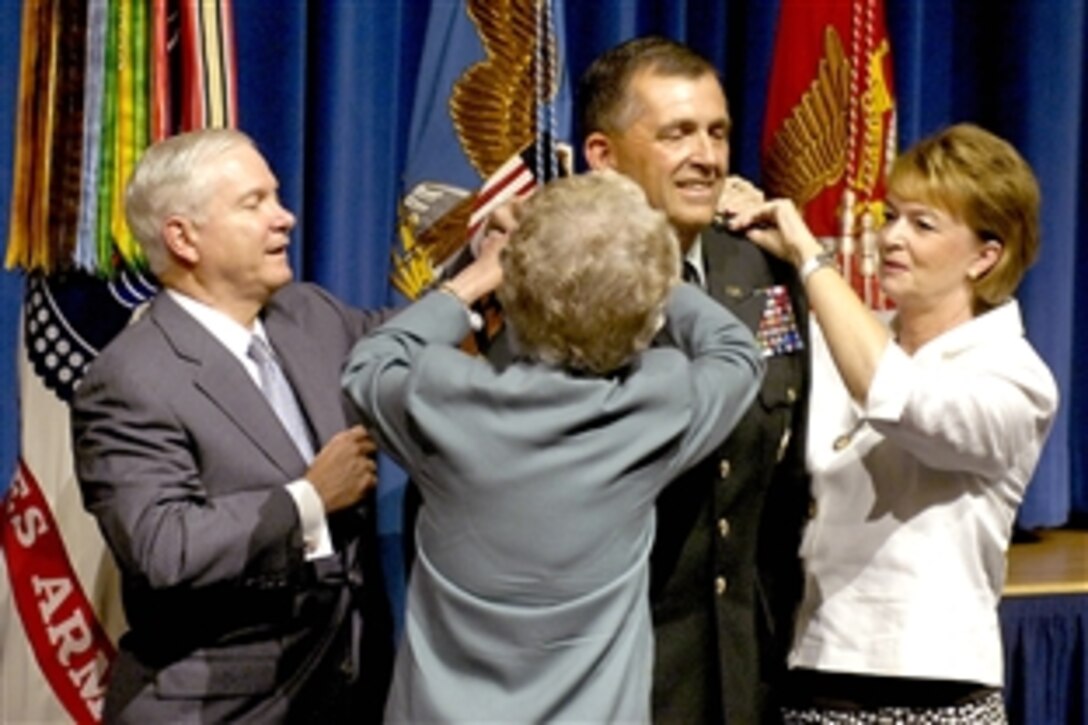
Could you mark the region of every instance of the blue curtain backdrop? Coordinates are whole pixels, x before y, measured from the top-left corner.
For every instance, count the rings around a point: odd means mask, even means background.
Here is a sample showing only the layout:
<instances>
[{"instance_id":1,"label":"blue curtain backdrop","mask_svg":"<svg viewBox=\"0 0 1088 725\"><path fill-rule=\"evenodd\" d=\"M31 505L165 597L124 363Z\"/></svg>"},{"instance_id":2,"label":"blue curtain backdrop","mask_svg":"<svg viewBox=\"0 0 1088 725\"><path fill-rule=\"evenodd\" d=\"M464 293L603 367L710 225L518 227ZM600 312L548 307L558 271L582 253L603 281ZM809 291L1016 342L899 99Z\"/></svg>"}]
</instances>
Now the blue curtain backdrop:
<instances>
[{"instance_id":1,"label":"blue curtain backdrop","mask_svg":"<svg viewBox=\"0 0 1088 725\"><path fill-rule=\"evenodd\" d=\"M0 273L0 371L0 493L8 487L18 449L18 388L15 368L18 324L20 312L22 284L21 276L11 273ZM12 183L11 178L12 170L15 112L17 102L21 21L21 3L0 1L0 236L6 244Z\"/></svg>"},{"instance_id":2,"label":"blue curtain backdrop","mask_svg":"<svg viewBox=\"0 0 1088 725\"><path fill-rule=\"evenodd\" d=\"M1044 192L1043 253L1020 291L1030 336L1057 375L1063 397L1061 411L1043 462L1020 515L1025 527L1059 525L1088 513L1086 380L1074 376L1074 360L1088 352L1088 325L1079 314L1074 292L1088 277L1088 192L1088 135L1082 122L1088 90L1088 0L886 0L894 63L902 146L954 121L975 121L1011 139L1035 167ZM292 254L300 277L319 282L353 304L377 307L394 299L388 281L397 205L426 21L433 7L453 0L234 0L239 57L240 125L256 139L281 179L284 202L300 216ZM627 37L654 32L689 42L721 67L734 118L732 165L737 172L759 179L759 144L778 8L778 2L763 0L568 0L561 34L573 78L598 52ZM11 272L0 274L0 454L0 492L17 452L17 403L14 364L22 279ZM0 2L0 226L6 238L18 61L21 2ZM395 516L386 514L384 529L397 535ZM384 508L393 511L395 494Z\"/></svg>"}]
</instances>

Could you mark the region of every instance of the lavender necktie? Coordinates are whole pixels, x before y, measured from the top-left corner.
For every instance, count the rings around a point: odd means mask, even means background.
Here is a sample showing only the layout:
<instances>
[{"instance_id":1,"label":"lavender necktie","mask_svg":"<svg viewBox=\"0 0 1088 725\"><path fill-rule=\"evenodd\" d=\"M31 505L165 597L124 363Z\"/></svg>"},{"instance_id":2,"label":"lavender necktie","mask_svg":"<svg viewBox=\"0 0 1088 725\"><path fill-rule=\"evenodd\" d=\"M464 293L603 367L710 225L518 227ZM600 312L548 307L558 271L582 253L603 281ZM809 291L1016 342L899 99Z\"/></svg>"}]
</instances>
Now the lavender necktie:
<instances>
[{"instance_id":1,"label":"lavender necktie","mask_svg":"<svg viewBox=\"0 0 1088 725\"><path fill-rule=\"evenodd\" d=\"M314 452L303 414L292 389L267 342L261 337L253 335L247 352L248 356L256 362L259 372L262 391L304 459L308 464L313 460Z\"/></svg>"}]
</instances>

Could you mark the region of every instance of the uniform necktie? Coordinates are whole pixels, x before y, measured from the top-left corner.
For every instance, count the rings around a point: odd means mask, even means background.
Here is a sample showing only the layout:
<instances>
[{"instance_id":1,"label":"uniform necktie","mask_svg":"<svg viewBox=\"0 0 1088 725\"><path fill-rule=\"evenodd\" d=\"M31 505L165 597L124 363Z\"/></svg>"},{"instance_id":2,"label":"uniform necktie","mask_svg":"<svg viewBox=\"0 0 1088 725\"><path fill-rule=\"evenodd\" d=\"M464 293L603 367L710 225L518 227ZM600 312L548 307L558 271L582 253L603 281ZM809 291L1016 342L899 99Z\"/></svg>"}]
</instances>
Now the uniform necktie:
<instances>
[{"instance_id":1,"label":"uniform necktie","mask_svg":"<svg viewBox=\"0 0 1088 725\"><path fill-rule=\"evenodd\" d=\"M302 412L292 389L267 342L255 334L251 339L247 355L257 363L263 393L306 462L312 462L314 455L314 451Z\"/></svg>"},{"instance_id":2,"label":"uniform necktie","mask_svg":"<svg viewBox=\"0 0 1088 725\"><path fill-rule=\"evenodd\" d=\"M683 280L697 286L701 287L702 281L694 264L691 261L685 260L683 262L682 275Z\"/></svg>"}]
</instances>

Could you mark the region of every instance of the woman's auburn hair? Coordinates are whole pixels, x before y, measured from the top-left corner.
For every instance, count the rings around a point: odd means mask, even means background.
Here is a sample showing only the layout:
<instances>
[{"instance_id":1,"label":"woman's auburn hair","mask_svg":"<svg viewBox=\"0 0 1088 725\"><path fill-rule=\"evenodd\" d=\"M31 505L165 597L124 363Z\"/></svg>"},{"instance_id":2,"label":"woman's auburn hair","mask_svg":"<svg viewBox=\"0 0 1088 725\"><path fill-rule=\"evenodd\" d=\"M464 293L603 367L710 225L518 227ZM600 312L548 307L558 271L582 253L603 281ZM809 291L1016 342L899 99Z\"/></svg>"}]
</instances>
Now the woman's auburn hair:
<instances>
[{"instance_id":1,"label":"woman's auburn hair","mask_svg":"<svg viewBox=\"0 0 1088 725\"><path fill-rule=\"evenodd\" d=\"M976 312L982 312L1001 304L1012 296L1026 272L1038 256L1040 191L1036 177L1027 163L1010 143L974 124L957 124L922 140L903 153L894 163L888 179L888 192L903 199L916 200L941 209L967 225L981 241L996 241L1003 247L1000 257L987 273L973 281Z\"/></svg>"}]
</instances>

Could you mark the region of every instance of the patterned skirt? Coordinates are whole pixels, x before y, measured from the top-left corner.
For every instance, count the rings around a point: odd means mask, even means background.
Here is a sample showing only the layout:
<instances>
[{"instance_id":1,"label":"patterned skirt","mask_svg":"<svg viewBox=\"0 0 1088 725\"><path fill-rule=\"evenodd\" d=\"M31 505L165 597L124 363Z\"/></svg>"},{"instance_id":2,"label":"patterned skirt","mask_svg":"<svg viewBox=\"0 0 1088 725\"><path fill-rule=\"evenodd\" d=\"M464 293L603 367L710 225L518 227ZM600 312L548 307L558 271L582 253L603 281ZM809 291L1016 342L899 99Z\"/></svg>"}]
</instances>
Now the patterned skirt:
<instances>
[{"instance_id":1,"label":"patterned skirt","mask_svg":"<svg viewBox=\"0 0 1088 725\"><path fill-rule=\"evenodd\" d=\"M796 709L788 707L782 709L784 725L1006 725L1007 721L1003 700L1000 692L994 691L968 703L934 707L886 707L859 710L809 707Z\"/></svg>"}]
</instances>

